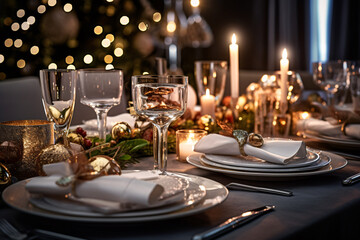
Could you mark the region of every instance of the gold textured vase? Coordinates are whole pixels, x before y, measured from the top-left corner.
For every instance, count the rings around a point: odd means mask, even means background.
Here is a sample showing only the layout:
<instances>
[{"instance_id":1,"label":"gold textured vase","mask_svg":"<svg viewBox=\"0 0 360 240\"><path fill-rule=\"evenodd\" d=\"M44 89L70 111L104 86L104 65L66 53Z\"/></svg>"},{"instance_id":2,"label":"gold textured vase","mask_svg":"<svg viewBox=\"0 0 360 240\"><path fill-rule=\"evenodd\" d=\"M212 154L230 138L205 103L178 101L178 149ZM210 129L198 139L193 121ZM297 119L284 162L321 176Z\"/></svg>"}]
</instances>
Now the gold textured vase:
<instances>
[{"instance_id":1,"label":"gold textured vase","mask_svg":"<svg viewBox=\"0 0 360 240\"><path fill-rule=\"evenodd\" d=\"M11 174L20 180L38 175L36 169L36 159L41 150L53 143L54 136L53 123L45 120L17 120L15 121L9 121L0 123L0 162L4 163L6 167L10 170Z\"/></svg>"}]
</instances>

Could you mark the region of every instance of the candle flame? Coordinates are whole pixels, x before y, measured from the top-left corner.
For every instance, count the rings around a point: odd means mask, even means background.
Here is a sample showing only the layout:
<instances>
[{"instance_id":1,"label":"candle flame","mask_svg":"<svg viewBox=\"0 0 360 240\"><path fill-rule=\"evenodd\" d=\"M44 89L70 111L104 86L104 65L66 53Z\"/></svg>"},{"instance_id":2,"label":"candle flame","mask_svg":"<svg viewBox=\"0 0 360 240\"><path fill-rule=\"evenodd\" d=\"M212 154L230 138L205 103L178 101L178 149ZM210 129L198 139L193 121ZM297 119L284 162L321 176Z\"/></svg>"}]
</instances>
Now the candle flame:
<instances>
[{"instance_id":1,"label":"candle flame","mask_svg":"<svg viewBox=\"0 0 360 240\"><path fill-rule=\"evenodd\" d=\"M307 112L302 112L304 113L301 113L300 119L308 119L310 116L311 115Z\"/></svg>"},{"instance_id":2,"label":"candle flame","mask_svg":"<svg viewBox=\"0 0 360 240\"><path fill-rule=\"evenodd\" d=\"M285 47L282 54L282 59L287 59L287 51Z\"/></svg>"},{"instance_id":3,"label":"candle flame","mask_svg":"<svg viewBox=\"0 0 360 240\"><path fill-rule=\"evenodd\" d=\"M198 7L200 4L200 0L191 0L190 3L192 7Z\"/></svg>"},{"instance_id":4,"label":"candle flame","mask_svg":"<svg viewBox=\"0 0 360 240\"><path fill-rule=\"evenodd\" d=\"M233 33L232 38L232 44L236 44L236 37L235 33Z\"/></svg>"},{"instance_id":5,"label":"candle flame","mask_svg":"<svg viewBox=\"0 0 360 240\"><path fill-rule=\"evenodd\" d=\"M263 82L267 82L268 78L268 75L266 74L262 76L261 81Z\"/></svg>"},{"instance_id":6,"label":"candle flame","mask_svg":"<svg viewBox=\"0 0 360 240\"><path fill-rule=\"evenodd\" d=\"M207 87L206 92L206 96L210 96L210 91Z\"/></svg>"}]
</instances>

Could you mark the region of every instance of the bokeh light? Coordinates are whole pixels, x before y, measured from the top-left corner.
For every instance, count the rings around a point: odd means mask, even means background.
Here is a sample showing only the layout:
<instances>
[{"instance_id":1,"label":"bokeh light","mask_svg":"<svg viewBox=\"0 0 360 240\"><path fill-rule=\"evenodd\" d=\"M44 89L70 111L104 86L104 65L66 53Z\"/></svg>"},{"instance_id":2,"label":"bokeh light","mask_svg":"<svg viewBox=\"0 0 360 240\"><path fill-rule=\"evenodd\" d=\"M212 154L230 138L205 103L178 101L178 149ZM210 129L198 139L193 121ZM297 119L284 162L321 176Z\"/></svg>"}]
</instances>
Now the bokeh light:
<instances>
[{"instance_id":1,"label":"bokeh light","mask_svg":"<svg viewBox=\"0 0 360 240\"><path fill-rule=\"evenodd\" d=\"M155 12L153 15L153 21L156 22L160 22L161 20L161 14L159 12Z\"/></svg>"},{"instance_id":2,"label":"bokeh light","mask_svg":"<svg viewBox=\"0 0 360 240\"><path fill-rule=\"evenodd\" d=\"M0 64L4 62L5 58L4 55L0 54Z\"/></svg>"},{"instance_id":3,"label":"bokeh light","mask_svg":"<svg viewBox=\"0 0 360 240\"><path fill-rule=\"evenodd\" d=\"M51 63L48 65L48 69L57 69L57 64L53 63Z\"/></svg>"},{"instance_id":4,"label":"bokeh light","mask_svg":"<svg viewBox=\"0 0 360 240\"><path fill-rule=\"evenodd\" d=\"M106 39L109 39L111 41L109 42L113 42L115 38L113 34L107 34L106 37Z\"/></svg>"},{"instance_id":5,"label":"bokeh light","mask_svg":"<svg viewBox=\"0 0 360 240\"><path fill-rule=\"evenodd\" d=\"M104 58L104 62L108 64L112 63L113 61L113 57L110 55L106 55Z\"/></svg>"},{"instance_id":6,"label":"bokeh light","mask_svg":"<svg viewBox=\"0 0 360 240\"><path fill-rule=\"evenodd\" d=\"M11 30L14 31L18 31L20 27L19 23L15 22L11 25Z\"/></svg>"},{"instance_id":7,"label":"bokeh light","mask_svg":"<svg viewBox=\"0 0 360 240\"><path fill-rule=\"evenodd\" d=\"M30 53L33 55L35 55L39 53L39 47L37 46L32 46L30 49Z\"/></svg>"},{"instance_id":8,"label":"bokeh light","mask_svg":"<svg viewBox=\"0 0 360 240\"><path fill-rule=\"evenodd\" d=\"M55 6L57 4L57 0L48 0L48 5L51 7Z\"/></svg>"},{"instance_id":9,"label":"bokeh light","mask_svg":"<svg viewBox=\"0 0 360 240\"><path fill-rule=\"evenodd\" d=\"M67 69L71 70L75 70L77 68L73 65L71 64L67 66Z\"/></svg>"},{"instance_id":10,"label":"bokeh light","mask_svg":"<svg viewBox=\"0 0 360 240\"><path fill-rule=\"evenodd\" d=\"M94 33L97 35L99 35L103 32L103 28L100 26L96 26L94 29Z\"/></svg>"},{"instance_id":11,"label":"bokeh light","mask_svg":"<svg viewBox=\"0 0 360 240\"><path fill-rule=\"evenodd\" d=\"M22 30L26 31L27 30L28 30L30 26L28 22L23 22L21 25Z\"/></svg>"},{"instance_id":12,"label":"bokeh light","mask_svg":"<svg viewBox=\"0 0 360 240\"><path fill-rule=\"evenodd\" d=\"M23 68L27 65L26 64L25 60L21 59L20 58L17 62L17 67L19 68Z\"/></svg>"},{"instance_id":13,"label":"bokeh light","mask_svg":"<svg viewBox=\"0 0 360 240\"><path fill-rule=\"evenodd\" d=\"M21 18L25 16L25 10L23 9L19 9L16 14L18 18Z\"/></svg>"},{"instance_id":14,"label":"bokeh light","mask_svg":"<svg viewBox=\"0 0 360 240\"><path fill-rule=\"evenodd\" d=\"M88 54L84 56L84 60L83 58L85 64L91 64L93 60L93 59L92 55Z\"/></svg>"},{"instance_id":15,"label":"bokeh light","mask_svg":"<svg viewBox=\"0 0 360 240\"><path fill-rule=\"evenodd\" d=\"M43 14L46 10L46 6L44 5L39 5L37 9L37 10L39 14Z\"/></svg>"},{"instance_id":16,"label":"bokeh light","mask_svg":"<svg viewBox=\"0 0 360 240\"><path fill-rule=\"evenodd\" d=\"M146 31L147 29L147 24L143 23L145 22L140 22L138 26L139 30L142 31Z\"/></svg>"},{"instance_id":17,"label":"bokeh light","mask_svg":"<svg viewBox=\"0 0 360 240\"><path fill-rule=\"evenodd\" d=\"M72 64L74 61L74 57L70 55L65 58L65 62L68 64Z\"/></svg>"},{"instance_id":18,"label":"bokeh light","mask_svg":"<svg viewBox=\"0 0 360 240\"><path fill-rule=\"evenodd\" d=\"M105 48L109 47L111 43L112 42L108 39L106 38L102 40L101 45Z\"/></svg>"},{"instance_id":19,"label":"bokeh light","mask_svg":"<svg viewBox=\"0 0 360 240\"><path fill-rule=\"evenodd\" d=\"M65 12L71 12L73 8L72 4L68 3L66 3L63 8Z\"/></svg>"},{"instance_id":20,"label":"bokeh light","mask_svg":"<svg viewBox=\"0 0 360 240\"><path fill-rule=\"evenodd\" d=\"M14 46L17 48L19 48L23 45L23 41L20 39L16 39L14 42Z\"/></svg>"},{"instance_id":21,"label":"bokeh light","mask_svg":"<svg viewBox=\"0 0 360 240\"><path fill-rule=\"evenodd\" d=\"M191 0L190 3L192 7L198 7L200 4L200 0Z\"/></svg>"},{"instance_id":22,"label":"bokeh light","mask_svg":"<svg viewBox=\"0 0 360 240\"><path fill-rule=\"evenodd\" d=\"M109 70L114 69L114 66L112 64L108 64L105 66L105 70Z\"/></svg>"},{"instance_id":23,"label":"bokeh light","mask_svg":"<svg viewBox=\"0 0 360 240\"><path fill-rule=\"evenodd\" d=\"M27 22L31 25L35 23L35 17L34 16L30 16L27 18Z\"/></svg>"},{"instance_id":24,"label":"bokeh light","mask_svg":"<svg viewBox=\"0 0 360 240\"><path fill-rule=\"evenodd\" d=\"M117 57L121 57L123 54L123 49L118 47L119 48L115 48L114 51L114 55Z\"/></svg>"},{"instance_id":25,"label":"bokeh light","mask_svg":"<svg viewBox=\"0 0 360 240\"><path fill-rule=\"evenodd\" d=\"M13 44L13 40L10 38L9 38L5 40L4 43L5 47L11 47Z\"/></svg>"},{"instance_id":26,"label":"bokeh light","mask_svg":"<svg viewBox=\"0 0 360 240\"><path fill-rule=\"evenodd\" d=\"M129 21L129 17L125 16L122 16L120 19L120 23L123 25L127 25L128 24L130 20Z\"/></svg>"}]
</instances>

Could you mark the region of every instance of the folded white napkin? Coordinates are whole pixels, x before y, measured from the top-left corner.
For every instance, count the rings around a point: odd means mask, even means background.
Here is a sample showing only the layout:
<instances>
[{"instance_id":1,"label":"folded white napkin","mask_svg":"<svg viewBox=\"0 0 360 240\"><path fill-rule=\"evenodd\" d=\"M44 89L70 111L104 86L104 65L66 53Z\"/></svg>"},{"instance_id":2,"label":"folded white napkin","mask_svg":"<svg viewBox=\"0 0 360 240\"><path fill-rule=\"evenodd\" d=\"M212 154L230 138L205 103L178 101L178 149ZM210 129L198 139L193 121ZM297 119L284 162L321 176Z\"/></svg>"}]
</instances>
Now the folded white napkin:
<instances>
[{"instance_id":1,"label":"folded white napkin","mask_svg":"<svg viewBox=\"0 0 360 240\"><path fill-rule=\"evenodd\" d=\"M132 204L131 209L159 206L166 202L166 198L173 196L184 190L178 179L169 177L166 181L160 181L159 176L155 173L140 171L122 175L114 175L104 176L88 181L77 181L75 189L75 194L78 199L88 199L90 204L99 200L113 202L108 204L100 203L103 205L112 206L117 204L117 208L124 210L124 205ZM45 165L43 169L50 176L32 178L26 185L26 190L32 194L39 194L52 197L62 197L71 192L72 186L61 187L55 183L62 177L71 174L71 170L69 164L65 162L59 163ZM172 186L169 195L169 190L165 189L164 186ZM178 201L182 199L181 193L179 199L171 199L174 201Z\"/></svg>"},{"instance_id":2,"label":"folded white napkin","mask_svg":"<svg viewBox=\"0 0 360 240\"><path fill-rule=\"evenodd\" d=\"M323 135L328 136L332 136L337 137L343 135L342 131L341 130L341 125L334 125L330 123L327 121L310 118L311 119L299 120L297 123L297 130L300 131L310 131ZM355 138L360 139L360 124L348 124L346 127L345 131L347 136Z\"/></svg>"},{"instance_id":3,"label":"folded white napkin","mask_svg":"<svg viewBox=\"0 0 360 240\"><path fill-rule=\"evenodd\" d=\"M107 119L107 129L111 130L114 125L119 122L126 122L131 126L129 127L134 127L136 119L136 118L131 115L128 113L124 113L116 116L108 116ZM92 119L84 122L85 128L86 129L97 129L97 119Z\"/></svg>"},{"instance_id":4,"label":"folded white napkin","mask_svg":"<svg viewBox=\"0 0 360 240\"><path fill-rule=\"evenodd\" d=\"M341 129L341 125L334 125L326 121L310 118L309 119L299 120L297 123L297 130L300 131L311 131L324 135L331 136L340 135L342 134Z\"/></svg>"},{"instance_id":5,"label":"folded white napkin","mask_svg":"<svg viewBox=\"0 0 360 240\"><path fill-rule=\"evenodd\" d=\"M274 139L264 139L264 145L260 148L254 147L248 144L244 144L244 150L247 155L259 158L264 160L270 162L278 164L287 164L291 159L295 158L305 158L307 153L304 141L297 141ZM208 154L227 155L241 155L239 148L238 141L234 138L225 136L217 134L210 134L200 139L198 143L195 145L194 150L197 152Z\"/></svg>"}]
</instances>

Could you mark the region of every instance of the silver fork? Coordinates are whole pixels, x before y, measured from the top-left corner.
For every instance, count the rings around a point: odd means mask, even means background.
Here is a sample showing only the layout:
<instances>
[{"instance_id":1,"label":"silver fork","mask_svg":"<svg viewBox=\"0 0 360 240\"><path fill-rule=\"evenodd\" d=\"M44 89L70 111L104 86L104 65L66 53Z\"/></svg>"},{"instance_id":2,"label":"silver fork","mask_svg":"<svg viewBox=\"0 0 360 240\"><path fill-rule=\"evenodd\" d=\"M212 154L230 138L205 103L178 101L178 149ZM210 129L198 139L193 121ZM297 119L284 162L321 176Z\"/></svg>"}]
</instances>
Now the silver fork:
<instances>
[{"instance_id":1,"label":"silver fork","mask_svg":"<svg viewBox=\"0 0 360 240\"><path fill-rule=\"evenodd\" d=\"M20 232L5 219L0 219L0 230L11 239L14 240L23 240L27 238L28 236L27 234L23 233Z\"/></svg>"}]
</instances>

